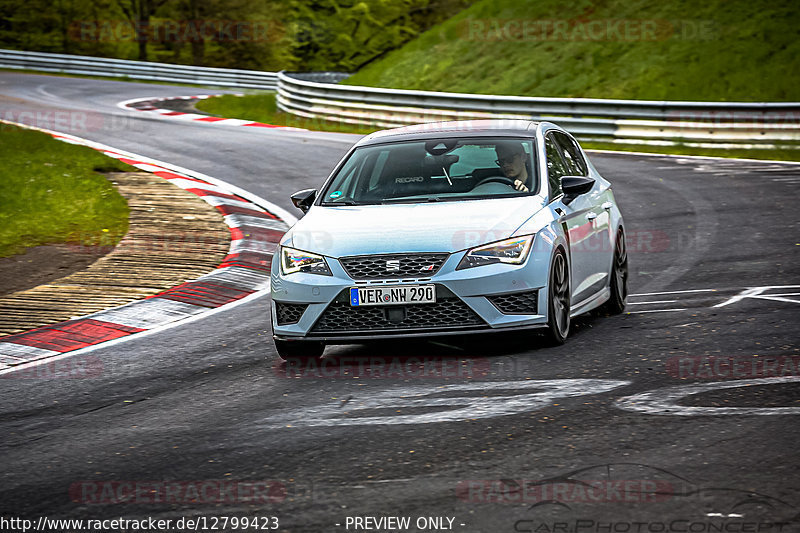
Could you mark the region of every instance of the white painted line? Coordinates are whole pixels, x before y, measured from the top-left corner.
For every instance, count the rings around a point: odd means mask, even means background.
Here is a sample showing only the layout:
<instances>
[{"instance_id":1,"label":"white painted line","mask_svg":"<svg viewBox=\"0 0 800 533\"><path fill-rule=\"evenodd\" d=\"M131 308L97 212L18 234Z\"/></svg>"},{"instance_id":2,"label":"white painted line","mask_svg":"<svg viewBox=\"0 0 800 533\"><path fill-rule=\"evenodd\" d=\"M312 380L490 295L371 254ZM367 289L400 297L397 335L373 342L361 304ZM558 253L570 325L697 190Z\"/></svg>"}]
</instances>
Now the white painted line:
<instances>
[{"instance_id":1,"label":"white painted line","mask_svg":"<svg viewBox=\"0 0 800 533\"><path fill-rule=\"evenodd\" d=\"M762 295L764 291L775 289L789 289L800 288L800 285L788 285L784 286L766 286L749 288L740 292L740 293L721 303L714 306L715 308L724 307L738 302L747 298L753 298ZM764 296L779 296L781 295L763 295ZM793 301L789 300L793 303L798 303Z\"/></svg>"},{"instance_id":2,"label":"white painted line","mask_svg":"<svg viewBox=\"0 0 800 533\"><path fill-rule=\"evenodd\" d=\"M696 289L694 290L687 290L669 291L646 293L630 294L629 297L648 296L656 295L679 294L687 293L708 292L718 292L718 289Z\"/></svg>"},{"instance_id":3,"label":"white painted line","mask_svg":"<svg viewBox=\"0 0 800 533\"><path fill-rule=\"evenodd\" d=\"M598 379L556 379L552 380L533 380L481 382L440 385L405 386L393 389L362 394L345 406L338 399L315 405L286 409L263 419L261 426L273 428L368 425L424 424L429 423L454 422L498 417L530 412L550 406L558 399L605 393L630 384L630 381ZM505 391L503 395L487 396L485 391ZM380 410L392 410L391 414L373 414ZM442 397L445 393L462 395ZM426 412L413 412L424 407ZM363 414L367 416L347 416Z\"/></svg>"},{"instance_id":4,"label":"white painted line","mask_svg":"<svg viewBox=\"0 0 800 533\"><path fill-rule=\"evenodd\" d=\"M625 410L657 415L700 416L735 415L781 415L800 414L800 407L773 407L769 408L737 407L687 406L679 404L684 397L711 391L752 386L758 386L800 382L800 376L786 376L708 383L698 383L673 387L669 387L642 393L619 399L614 403L617 407Z\"/></svg>"},{"instance_id":5,"label":"white painted line","mask_svg":"<svg viewBox=\"0 0 800 533\"><path fill-rule=\"evenodd\" d=\"M783 295L759 295L755 296L750 296L750 298L756 299L760 299L778 301L788 303L796 303L800 304L800 301L781 297Z\"/></svg>"},{"instance_id":6,"label":"white painted line","mask_svg":"<svg viewBox=\"0 0 800 533\"><path fill-rule=\"evenodd\" d=\"M664 312L668 312L685 311L688 309L684 308L677 308L675 309L667 309L653 310L631 311L625 313L628 314L636 314L649 313Z\"/></svg>"},{"instance_id":7,"label":"white painted line","mask_svg":"<svg viewBox=\"0 0 800 533\"><path fill-rule=\"evenodd\" d=\"M678 300L655 300L657 301L635 302L628 302L628 305L642 305L657 304L672 303L680 301Z\"/></svg>"}]
</instances>

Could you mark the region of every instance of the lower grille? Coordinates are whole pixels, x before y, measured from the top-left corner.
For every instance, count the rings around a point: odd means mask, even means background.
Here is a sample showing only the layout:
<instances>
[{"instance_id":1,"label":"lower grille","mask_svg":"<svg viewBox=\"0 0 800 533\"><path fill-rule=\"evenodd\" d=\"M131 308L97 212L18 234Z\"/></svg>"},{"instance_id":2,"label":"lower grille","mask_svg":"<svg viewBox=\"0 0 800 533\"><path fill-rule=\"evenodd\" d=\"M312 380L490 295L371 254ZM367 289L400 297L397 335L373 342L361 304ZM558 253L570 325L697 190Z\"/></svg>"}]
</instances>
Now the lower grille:
<instances>
[{"instance_id":1,"label":"lower grille","mask_svg":"<svg viewBox=\"0 0 800 533\"><path fill-rule=\"evenodd\" d=\"M487 296L487 298L502 314L537 314L538 291L534 290L501 295Z\"/></svg>"},{"instance_id":2,"label":"lower grille","mask_svg":"<svg viewBox=\"0 0 800 533\"><path fill-rule=\"evenodd\" d=\"M446 329L485 325L484 321L462 301L448 290L437 286L437 302L430 304L353 307L349 304L348 291L343 291L326 309L312 329L311 332L344 333L399 330Z\"/></svg>"},{"instance_id":3,"label":"lower grille","mask_svg":"<svg viewBox=\"0 0 800 533\"><path fill-rule=\"evenodd\" d=\"M278 325L288 325L297 323L300 319L308 306L308 304L299 304L276 302L276 319Z\"/></svg>"}]
</instances>

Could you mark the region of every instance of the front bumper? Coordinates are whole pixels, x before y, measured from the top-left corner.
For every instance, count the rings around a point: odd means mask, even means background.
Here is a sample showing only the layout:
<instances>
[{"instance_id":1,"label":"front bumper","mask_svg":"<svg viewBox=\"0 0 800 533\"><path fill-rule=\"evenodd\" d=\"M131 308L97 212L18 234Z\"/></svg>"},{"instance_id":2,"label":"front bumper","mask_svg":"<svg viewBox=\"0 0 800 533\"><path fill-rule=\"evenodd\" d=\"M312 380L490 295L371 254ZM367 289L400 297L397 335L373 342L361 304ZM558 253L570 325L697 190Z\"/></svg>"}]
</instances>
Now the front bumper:
<instances>
[{"instance_id":1,"label":"front bumper","mask_svg":"<svg viewBox=\"0 0 800 533\"><path fill-rule=\"evenodd\" d=\"M430 277L398 280L356 281L349 277L338 260L326 257L333 276L296 273L285 276L281 274L276 253L272 270L272 325L275 338L282 340L310 340L337 343L387 338L435 336L512 330L541 327L546 324L547 294L546 288L550 259L548 254L532 252L522 265L495 264L455 271L465 252L451 254L436 274ZM350 287L402 285L408 284L435 284L438 303L429 304L353 307L349 305L348 292Z\"/></svg>"}]
</instances>

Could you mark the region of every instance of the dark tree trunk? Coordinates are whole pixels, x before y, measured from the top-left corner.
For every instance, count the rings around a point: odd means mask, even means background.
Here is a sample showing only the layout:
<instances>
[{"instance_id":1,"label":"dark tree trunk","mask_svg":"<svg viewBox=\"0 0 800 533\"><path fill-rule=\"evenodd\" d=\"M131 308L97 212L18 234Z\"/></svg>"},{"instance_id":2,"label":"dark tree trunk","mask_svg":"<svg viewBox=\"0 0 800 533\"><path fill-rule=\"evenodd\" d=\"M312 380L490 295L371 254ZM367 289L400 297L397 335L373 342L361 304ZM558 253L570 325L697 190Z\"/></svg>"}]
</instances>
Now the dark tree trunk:
<instances>
[{"instance_id":1,"label":"dark tree trunk","mask_svg":"<svg viewBox=\"0 0 800 533\"><path fill-rule=\"evenodd\" d=\"M192 39L191 43L192 63L199 66L204 63L205 42L201 32L198 31L195 38ZM202 26L200 3L200 0L190 0L190 24L197 24L199 30Z\"/></svg>"}]
</instances>

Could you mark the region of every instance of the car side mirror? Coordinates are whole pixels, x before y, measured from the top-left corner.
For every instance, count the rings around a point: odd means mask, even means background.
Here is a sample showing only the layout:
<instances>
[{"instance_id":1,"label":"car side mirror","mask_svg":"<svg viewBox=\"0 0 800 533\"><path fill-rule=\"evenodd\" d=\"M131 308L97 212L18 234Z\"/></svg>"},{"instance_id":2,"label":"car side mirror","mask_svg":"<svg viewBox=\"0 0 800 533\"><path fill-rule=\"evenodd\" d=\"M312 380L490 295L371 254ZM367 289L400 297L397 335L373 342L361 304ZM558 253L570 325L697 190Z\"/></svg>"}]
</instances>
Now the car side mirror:
<instances>
[{"instance_id":1,"label":"car side mirror","mask_svg":"<svg viewBox=\"0 0 800 533\"><path fill-rule=\"evenodd\" d=\"M590 191L594 185L595 179L583 176L563 176L561 179L561 184L564 195L563 203L568 204L573 201L577 197Z\"/></svg>"},{"instance_id":2,"label":"car side mirror","mask_svg":"<svg viewBox=\"0 0 800 533\"><path fill-rule=\"evenodd\" d=\"M317 190L315 189L306 189L293 193L290 198L293 204L304 213L308 211L316 198Z\"/></svg>"}]
</instances>

